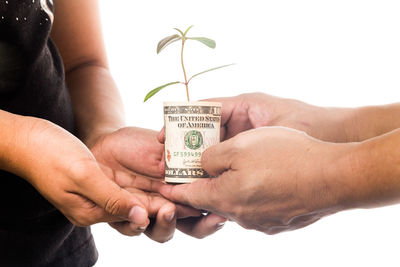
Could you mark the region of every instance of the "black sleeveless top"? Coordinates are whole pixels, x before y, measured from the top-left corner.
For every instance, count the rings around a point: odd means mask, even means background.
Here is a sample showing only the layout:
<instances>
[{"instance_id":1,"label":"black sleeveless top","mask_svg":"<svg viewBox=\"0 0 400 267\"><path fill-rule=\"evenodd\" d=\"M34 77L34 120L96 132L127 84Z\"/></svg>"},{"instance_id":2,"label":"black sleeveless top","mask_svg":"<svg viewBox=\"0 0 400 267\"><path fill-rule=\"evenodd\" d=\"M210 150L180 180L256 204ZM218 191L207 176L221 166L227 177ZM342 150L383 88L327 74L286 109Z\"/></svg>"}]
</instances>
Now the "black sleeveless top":
<instances>
[{"instance_id":1,"label":"black sleeveless top","mask_svg":"<svg viewBox=\"0 0 400 267\"><path fill-rule=\"evenodd\" d=\"M38 117L49 120L74 134L74 123L71 102L64 78L63 63L55 46L49 37L53 18L53 9L52 0L0 0L0 109L16 114ZM91 233L89 228L75 227L57 210L36 191L31 185L21 178L9 173L0 170L0 266L93 266L97 259L97 253Z\"/></svg>"}]
</instances>

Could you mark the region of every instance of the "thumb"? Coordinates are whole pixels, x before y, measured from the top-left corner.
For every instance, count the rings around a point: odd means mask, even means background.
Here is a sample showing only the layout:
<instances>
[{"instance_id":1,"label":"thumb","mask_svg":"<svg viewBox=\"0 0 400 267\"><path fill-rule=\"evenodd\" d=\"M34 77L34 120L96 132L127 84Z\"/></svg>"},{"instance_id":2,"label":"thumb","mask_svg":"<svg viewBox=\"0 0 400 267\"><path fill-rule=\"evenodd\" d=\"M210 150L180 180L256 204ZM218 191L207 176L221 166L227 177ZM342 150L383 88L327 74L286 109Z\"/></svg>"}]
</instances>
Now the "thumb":
<instances>
[{"instance_id":1,"label":"thumb","mask_svg":"<svg viewBox=\"0 0 400 267\"><path fill-rule=\"evenodd\" d=\"M203 100L201 101L214 102L218 102L222 104L221 115L221 127L225 126L229 121L232 115L233 111L238 103L238 101L234 98L236 97L224 97L222 98L212 98Z\"/></svg>"},{"instance_id":2,"label":"thumb","mask_svg":"<svg viewBox=\"0 0 400 267\"><path fill-rule=\"evenodd\" d=\"M232 139L225 141L216 145L210 147L204 151L202 155L201 162L202 166L206 172L213 176L217 176L221 174L227 170L231 168L231 155L233 150L232 147Z\"/></svg>"},{"instance_id":3,"label":"thumb","mask_svg":"<svg viewBox=\"0 0 400 267\"><path fill-rule=\"evenodd\" d=\"M165 184L160 187L159 192L165 197L173 202L179 203L199 209L214 211L215 207L220 202L217 197L222 194L217 192L219 187L218 182L219 178L206 178L204 179L200 179L191 184L175 185L171 185Z\"/></svg>"},{"instance_id":4,"label":"thumb","mask_svg":"<svg viewBox=\"0 0 400 267\"><path fill-rule=\"evenodd\" d=\"M109 218L110 216L119 217L124 220L130 221L139 227L146 227L149 223L147 208L137 197L120 187L99 170L95 175L91 175L90 178L86 179L82 187L83 195L84 195L95 203L105 211L109 216L105 215L105 218Z\"/></svg>"},{"instance_id":5,"label":"thumb","mask_svg":"<svg viewBox=\"0 0 400 267\"><path fill-rule=\"evenodd\" d=\"M165 127L163 127L157 135L157 139L159 143L164 144L165 142Z\"/></svg>"}]
</instances>

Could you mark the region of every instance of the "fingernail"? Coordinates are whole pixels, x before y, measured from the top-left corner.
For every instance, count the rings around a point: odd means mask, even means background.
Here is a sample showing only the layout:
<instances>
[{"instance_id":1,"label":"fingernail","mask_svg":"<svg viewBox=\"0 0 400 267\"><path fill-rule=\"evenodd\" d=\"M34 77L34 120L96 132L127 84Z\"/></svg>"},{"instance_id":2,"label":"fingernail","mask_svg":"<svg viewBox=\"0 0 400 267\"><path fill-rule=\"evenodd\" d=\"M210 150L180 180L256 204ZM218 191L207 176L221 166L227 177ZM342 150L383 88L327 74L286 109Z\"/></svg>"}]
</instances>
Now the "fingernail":
<instances>
[{"instance_id":1,"label":"fingernail","mask_svg":"<svg viewBox=\"0 0 400 267\"><path fill-rule=\"evenodd\" d=\"M171 213L166 214L164 217L167 222L172 222L175 217L176 212L175 214L175 212L171 212Z\"/></svg>"},{"instance_id":2,"label":"fingernail","mask_svg":"<svg viewBox=\"0 0 400 267\"><path fill-rule=\"evenodd\" d=\"M134 206L130 211L129 215L129 219L134 223L139 225L141 224L145 224L147 220L147 213L143 208L138 206Z\"/></svg>"},{"instance_id":3,"label":"fingernail","mask_svg":"<svg viewBox=\"0 0 400 267\"><path fill-rule=\"evenodd\" d=\"M217 231L218 230L222 228L225 224L224 222L220 222L222 223L217 223L216 227L217 225L216 229L217 227Z\"/></svg>"},{"instance_id":4,"label":"fingernail","mask_svg":"<svg viewBox=\"0 0 400 267\"><path fill-rule=\"evenodd\" d=\"M142 226L137 228L141 231L145 231L147 227L148 226Z\"/></svg>"}]
</instances>

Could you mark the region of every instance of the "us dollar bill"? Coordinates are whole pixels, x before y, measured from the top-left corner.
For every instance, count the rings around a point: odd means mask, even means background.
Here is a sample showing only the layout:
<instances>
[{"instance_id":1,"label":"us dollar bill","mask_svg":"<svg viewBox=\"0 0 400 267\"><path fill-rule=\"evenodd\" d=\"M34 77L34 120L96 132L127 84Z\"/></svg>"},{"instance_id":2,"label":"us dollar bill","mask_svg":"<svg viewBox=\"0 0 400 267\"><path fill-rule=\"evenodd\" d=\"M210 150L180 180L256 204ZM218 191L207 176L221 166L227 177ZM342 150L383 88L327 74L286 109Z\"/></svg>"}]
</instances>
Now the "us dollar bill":
<instances>
[{"instance_id":1,"label":"us dollar bill","mask_svg":"<svg viewBox=\"0 0 400 267\"><path fill-rule=\"evenodd\" d=\"M202 178L208 178L211 176L201 167L201 157L204 151L209 147L220 142L221 105L221 103L209 102L189 102L185 103L179 102L166 102L164 105L165 145L165 180L169 183L189 183Z\"/></svg>"}]
</instances>

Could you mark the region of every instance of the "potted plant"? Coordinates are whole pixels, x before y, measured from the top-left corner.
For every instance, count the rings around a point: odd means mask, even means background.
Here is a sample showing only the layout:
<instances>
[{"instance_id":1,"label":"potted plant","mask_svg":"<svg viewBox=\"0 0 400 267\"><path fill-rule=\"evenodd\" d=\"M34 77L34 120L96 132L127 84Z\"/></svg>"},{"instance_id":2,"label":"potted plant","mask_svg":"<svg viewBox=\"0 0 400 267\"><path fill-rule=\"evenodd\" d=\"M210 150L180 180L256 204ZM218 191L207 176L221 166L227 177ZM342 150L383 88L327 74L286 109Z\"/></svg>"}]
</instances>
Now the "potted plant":
<instances>
[{"instance_id":1,"label":"potted plant","mask_svg":"<svg viewBox=\"0 0 400 267\"><path fill-rule=\"evenodd\" d=\"M197 41L213 49L216 47L215 41L209 38L201 37L188 37L187 34L192 27L191 25L185 32L175 28L178 33L167 37L163 39L158 43L157 50L157 54L161 52L164 48L173 43L179 41L181 42L181 52L180 57L184 81L169 82L150 91L143 100L146 101L160 91L165 88L172 85L179 84L185 85L186 90L187 102L164 102L165 151L165 179L167 183L190 183L198 179L210 177L201 166L201 157L204 150L213 145L219 143L220 137L221 103L213 102L194 102L190 101L189 90L189 84L193 78L208 72L232 65L230 64L212 68L193 75L188 78L184 63L184 48L187 41L192 40Z\"/></svg>"}]
</instances>

